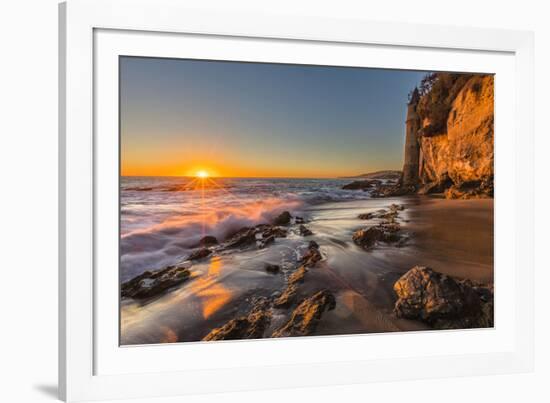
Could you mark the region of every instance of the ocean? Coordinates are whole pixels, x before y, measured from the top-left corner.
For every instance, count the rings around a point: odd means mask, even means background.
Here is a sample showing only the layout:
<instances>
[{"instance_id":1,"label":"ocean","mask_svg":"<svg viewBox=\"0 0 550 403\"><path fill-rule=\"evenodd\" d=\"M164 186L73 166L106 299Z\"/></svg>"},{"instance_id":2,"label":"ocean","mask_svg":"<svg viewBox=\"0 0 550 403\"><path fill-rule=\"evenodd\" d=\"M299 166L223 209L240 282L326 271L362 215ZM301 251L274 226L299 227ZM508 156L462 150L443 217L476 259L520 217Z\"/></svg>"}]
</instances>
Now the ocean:
<instances>
[{"instance_id":1,"label":"ocean","mask_svg":"<svg viewBox=\"0 0 550 403\"><path fill-rule=\"evenodd\" d=\"M310 207L324 203L370 199L370 192L343 190L342 186L351 179L295 179L273 178L207 178L203 179L176 177L121 177L121 277L123 281L135 276L148 269L159 269L183 259L204 235L212 235L221 240L243 227L269 222L283 211L289 211L293 215L306 216Z\"/></svg>"}]
</instances>

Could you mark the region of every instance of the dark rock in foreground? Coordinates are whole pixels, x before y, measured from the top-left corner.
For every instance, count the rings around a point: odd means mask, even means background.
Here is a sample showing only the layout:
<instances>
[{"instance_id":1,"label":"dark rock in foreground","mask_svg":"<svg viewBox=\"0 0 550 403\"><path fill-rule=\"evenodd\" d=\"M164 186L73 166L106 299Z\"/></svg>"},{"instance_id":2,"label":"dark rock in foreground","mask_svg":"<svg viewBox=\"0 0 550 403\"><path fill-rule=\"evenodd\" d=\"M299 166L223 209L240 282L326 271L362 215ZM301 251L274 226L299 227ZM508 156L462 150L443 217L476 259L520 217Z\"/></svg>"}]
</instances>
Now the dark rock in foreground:
<instances>
[{"instance_id":1,"label":"dark rock in foreground","mask_svg":"<svg viewBox=\"0 0 550 403\"><path fill-rule=\"evenodd\" d=\"M227 243L227 247L237 247L246 246L256 242L256 229L249 227L243 227L235 233L229 237Z\"/></svg>"},{"instance_id":2,"label":"dark rock in foreground","mask_svg":"<svg viewBox=\"0 0 550 403\"><path fill-rule=\"evenodd\" d=\"M265 266L265 270L269 273L276 274L280 272L280 266L275 264L266 264Z\"/></svg>"},{"instance_id":3,"label":"dark rock in foreground","mask_svg":"<svg viewBox=\"0 0 550 403\"><path fill-rule=\"evenodd\" d=\"M273 235L269 235L268 237L260 239L257 241L257 245L259 249L264 249L275 241L275 236Z\"/></svg>"},{"instance_id":4,"label":"dark rock in foreground","mask_svg":"<svg viewBox=\"0 0 550 403\"><path fill-rule=\"evenodd\" d=\"M308 267L313 267L318 261L322 260L322 256L319 250L319 245L314 241L309 241L308 248L306 252L299 261L303 266Z\"/></svg>"},{"instance_id":5,"label":"dark rock in foreground","mask_svg":"<svg viewBox=\"0 0 550 403\"><path fill-rule=\"evenodd\" d=\"M274 300L273 305L276 308L286 308L292 305L295 301L298 290L298 284L288 284L284 291L279 297Z\"/></svg>"},{"instance_id":6,"label":"dark rock in foreground","mask_svg":"<svg viewBox=\"0 0 550 403\"><path fill-rule=\"evenodd\" d=\"M268 301L262 297L256 303L251 311L246 316L242 316L231 320L221 327L212 330L208 335L203 338L204 341L229 340L244 339L253 339L262 338L265 330L270 324L272 316L268 306Z\"/></svg>"},{"instance_id":7,"label":"dark rock in foreground","mask_svg":"<svg viewBox=\"0 0 550 403\"><path fill-rule=\"evenodd\" d=\"M267 238L271 236L275 237L276 238L283 238L287 236L287 230L278 226L274 226L267 224L261 224L255 227L257 232L256 233L261 235L262 238Z\"/></svg>"},{"instance_id":8,"label":"dark rock in foreground","mask_svg":"<svg viewBox=\"0 0 550 403\"><path fill-rule=\"evenodd\" d=\"M299 233L300 235L305 237L308 236L313 235L313 232L310 230L305 226L301 224L299 227Z\"/></svg>"},{"instance_id":9,"label":"dark rock in foreground","mask_svg":"<svg viewBox=\"0 0 550 403\"><path fill-rule=\"evenodd\" d=\"M402 211L405 209L405 206L401 204L402 205L395 204L391 204L389 208L390 208L390 211L395 211L393 212Z\"/></svg>"},{"instance_id":10,"label":"dark rock in foreground","mask_svg":"<svg viewBox=\"0 0 550 403\"><path fill-rule=\"evenodd\" d=\"M403 275L393 286L398 298L393 311L399 317L424 321L435 328L442 329L480 328L493 326L493 287L476 285L467 280L459 281L426 267L416 266Z\"/></svg>"},{"instance_id":11,"label":"dark rock in foreground","mask_svg":"<svg viewBox=\"0 0 550 403\"><path fill-rule=\"evenodd\" d=\"M292 218L291 214L287 211L284 211L275 218L273 222L274 225L286 225L290 224Z\"/></svg>"},{"instance_id":12,"label":"dark rock in foreground","mask_svg":"<svg viewBox=\"0 0 550 403\"><path fill-rule=\"evenodd\" d=\"M280 337L303 336L311 335L315 330L324 312L334 309L336 305L336 301L334 296L329 290L322 290L310 297L303 300L292 313L290 320L285 325L273 332L272 337Z\"/></svg>"},{"instance_id":13,"label":"dark rock in foreground","mask_svg":"<svg viewBox=\"0 0 550 403\"><path fill-rule=\"evenodd\" d=\"M307 269L303 266L297 270L289 276L287 286L281 295L275 300L273 304L275 308L285 308L291 306L294 302L296 298L298 290L298 285L304 281L305 274L307 273Z\"/></svg>"},{"instance_id":14,"label":"dark rock in foreground","mask_svg":"<svg viewBox=\"0 0 550 403\"><path fill-rule=\"evenodd\" d=\"M398 234L400 227L398 223L384 223L372 227L355 231L352 237L353 242L362 248L368 250L375 246L377 242L391 243L398 242L402 237Z\"/></svg>"},{"instance_id":15,"label":"dark rock in foreground","mask_svg":"<svg viewBox=\"0 0 550 403\"><path fill-rule=\"evenodd\" d=\"M283 238L287 236L287 230L280 227L267 224L260 224L254 227L244 227L239 230L230 236L225 245L227 248L244 247L252 245L257 245L260 249L264 248L275 240L275 238Z\"/></svg>"},{"instance_id":16,"label":"dark rock in foreground","mask_svg":"<svg viewBox=\"0 0 550 403\"><path fill-rule=\"evenodd\" d=\"M151 298L170 288L180 284L187 280L191 273L187 267L179 266L170 266L164 269L156 271L147 271L140 275L122 284L121 289L121 296L130 298L139 299Z\"/></svg>"},{"instance_id":17,"label":"dark rock in foreground","mask_svg":"<svg viewBox=\"0 0 550 403\"><path fill-rule=\"evenodd\" d=\"M208 247L218 245L218 241L216 237L208 235L200 239L198 245L200 247Z\"/></svg>"},{"instance_id":18,"label":"dark rock in foreground","mask_svg":"<svg viewBox=\"0 0 550 403\"><path fill-rule=\"evenodd\" d=\"M202 259L209 256L212 252L212 251L206 248L202 248L193 252L189 255L188 260L197 260Z\"/></svg>"}]
</instances>

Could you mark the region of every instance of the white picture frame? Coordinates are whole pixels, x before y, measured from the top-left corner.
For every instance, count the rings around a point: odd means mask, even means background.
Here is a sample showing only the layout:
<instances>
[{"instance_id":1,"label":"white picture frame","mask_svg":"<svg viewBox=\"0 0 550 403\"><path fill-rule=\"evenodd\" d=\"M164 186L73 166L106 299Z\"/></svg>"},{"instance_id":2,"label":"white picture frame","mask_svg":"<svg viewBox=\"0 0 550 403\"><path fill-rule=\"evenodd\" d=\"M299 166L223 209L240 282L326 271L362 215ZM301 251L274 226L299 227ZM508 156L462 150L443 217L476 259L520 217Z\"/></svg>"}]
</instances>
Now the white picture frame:
<instances>
[{"instance_id":1,"label":"white picture frame","mask_svg":"<svg viewBox=\"0 0 550 403\"><path fill-rule=\"evenodd\" d=\"M527 32L314 18L310 17L295 18L256 14L208 13L186 9L183 3L166 0L71 0L60 5L60 83L59 198L60 202L59 335L59 387L61 398L68 401L165 396L228 391L370 382L434 377L523 372L533 369L533 292L534 278L533 249L533 35ZM117 84L112 64L120 54L290 62L438 70L498 72L496 82L496 178L495 229L496 327L492 330L436 332L285 339L120 348L112 333L118 324L118 310L112 311L118 297L113 291L113 277L103 260L109 245L109 217L119 213L113 198L112 166L118 155L113 123L118 115L115 99ZM395 348L388 352L388 337ZM224 41L225 46L216 46L216 41Z\"/></svg>"}]
</instances>

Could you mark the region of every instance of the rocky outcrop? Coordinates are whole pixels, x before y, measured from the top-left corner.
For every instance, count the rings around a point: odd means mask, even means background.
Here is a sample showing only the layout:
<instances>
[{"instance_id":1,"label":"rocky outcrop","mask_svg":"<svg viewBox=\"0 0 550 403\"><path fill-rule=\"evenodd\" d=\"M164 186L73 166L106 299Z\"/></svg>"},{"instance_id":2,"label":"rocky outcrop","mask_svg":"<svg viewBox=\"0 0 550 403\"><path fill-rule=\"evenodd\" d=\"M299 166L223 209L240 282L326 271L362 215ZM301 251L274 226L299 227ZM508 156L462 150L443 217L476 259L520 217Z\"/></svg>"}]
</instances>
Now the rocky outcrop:
<instances>
[{"instance_id":1,"label":"rocky outcrop","mask_svg":"<svg viewBox=\"0 0 550 403\"><path fill-rule=\"evenodd\" d=\"M155 271L147 271L140 275L126 282L121 285L121 296L125 298L144 299L154 297L171 288L184 282L189 278L191 273L188 267L184 266L170 266L164 269Z\"/></svg>"},{"instance_id":2,"label":"rocky outcrop","mask_svg":"<svg viewBox=\"0 0 550 403\"><path fill-rule=\"evenodd\" d=\"M244 339L253 339L262 338L264 332L269 325L270 324L272 315L268 307L268 301L262 297L255 303L253 308L247 315L238 317L231 320L221 327L214 329L202 339L205 341L229 340Z\"/></svg>"},{"instance_id":3,"label":"rocky outcrop","mask_svg":"<svg viewBox=\"0 0 550 403\"><path fill-rule=\"evenodd\" d=\"M212 251L206 248L203 248L196 250L191 253L188 258L188 260L197 260L202 259L209 256L211 253L212 255Z\"/></svg>"},{"instance_id":4,"label":"rocky outcrop","mask_svg":"<svg viewBox=\"0 0 550 403\"><path fill-rule=\"evenodd\" d=\"M493 326L493 291L492 286L484 286L475 284L468 280L457 280L426 267L416 266L403 275L393 286L398 298L394 308L394 313L399 317L423 321L438 329L481 328Z\"/></svg>"},{"instance_id":5,"label":"rocky outcrop","mask_svg":"<svg viewBox=\"0 0 550 403\"><path fill-rule=\"evenodd\" d=\"M319 245L314 241L310 241L306 251L299 261L299 263L306 267L311 267L321 260L322 260L322 256L319 249Z\"/></svg>"},{"instance_id":6,"label":"rocky outcrop","mask_svg":"<svg viewBox=\"0 0 550 403\"><path fill-rule=\"evenodd\" d=\"M287 211L284 211L275 218L273 222L274 225L286 225L290 224L292 218L291 214Z\"/></svg>"},{"instance_id":7,"label":"rocky outcrop","mask_svg":"<svg viewBox=\"0 0 550 403\"><path fill-rule=\"evenodd\" d=\"M273 305L277 308L286 308L292 305L296 300L299 289L299 285L303 282L308 269L314 267L318 262L322 260L322 256L319 250L319 245L314 241L310 241L306 251L298 262L301 266L289 276L286 287L278 298L276 298Z\"/></svg>"},{"instance_id":8,"label":"rocky outcrop","mask_svg":"<svg viewBox=\"0 0 550 403\"><path fill-rule=\"evenodd\" d=\"M292 305L295 301L298 291L299 284L303 283L306 272L307 274L307 269L303 266L302 266L290 275L288 279L287 286L279 297L275 299L273 305L277 308L286 308Z\"/></svg>"},{"instance_id":9,"label":"rocky outcrop","mask_svg":"<svg viewBox=\"0 0 550 403\"><path fill-rule=\"evenodd\" d=\"M405 205L391 204L388 209L381 209L373 213L360 214L357 218L365 220L377 219L382 221L373 226L357 230L353 233L352 238L353 242L365 250L371 250L379 241L388 244L397 244L401 246L407 241L407 235L402 233L401 226L397 220L399 216L399 212L405 209Z\"/></svg>"},{"instance_id":10,"label":"rocky outcrop","mask_svg":"<svg viewBox=\"0 0 550 403\"><path fill-rule=\"evenodd\" d=\"M305 237L308 236L313 235L313 232L304 225L302 224L300 224L298 230L298 231L300 235Z\"/></svg>"},{"instance_id":11,"label":"rocky outcrop","mask_svg":"<svg viewBox=\"0 0 550 403\"><path fill-rule=\"evenodd\" d=\"M200 239L198 245L200 247L208 247L218 245L218 241L216 237L209 235L207 235Z\"/></svg>"},{"instance_id":12,"label":"rocky outcrop","mask_svg":"<svg viewBox=\"0 0 550 403\"><path fill-rule=\"evenodd\" d=\"M336 305L336 300L333 294L327 290L323 290L316 293L310 297L303 300L293 311L289 321L280 328L273 332L272 337L281 337L304 336L310 335L315 331L320 320L325 311L333 310Z\"/></svg>"},{"instance_id":13,"label":"rocky outcrop","mask_svg":"<svg viewBox=\"0 0 550 403\"><path fill-rule=\"evenodd\" d=\"M254 227L243 227L229 237L223 247L230 248L242 248L254 245L261 249L274 242L276 238L283 238L287 236L287 230L278 226L267 224L260 224Z\"/></svg>"},{"instance_id":14,"label":"rocky outcrop","mask_svg":"<svg viewBox=\"0 0 550 403\"><path fill-rule=\"evenodd\" d=\"M365 250L370 250L378 243L376 242L392 243L398 242L401 238L400 233L399 235L400 227L398 223L384 223L364 229L360 229L354 232L352 238L353 242Z\"/></svg>"},{"instance_id":15,"label":"rocky outcrop","mask_svg":"<svg viewBox=\"0 0 550 403\"><path fill-rule=\"evenodd\" d=\"M473 75L436 73L430 90L421 96L418 108L419 129L417 133L419 148L419 178L415 188L421 193L443 193L448 198L493 197L494 157L494 81L493 75ZM407 130L414 123L407 121ZM405 159L410 159L406 152Z\"/></svg>"},{"instance_id":16,"label":"rocky outcrop","mask_svg":"<svg viewBox=\"0 0 550 403\"><path fill-rule=\"evenodd\" d=\"M248 246L256 243L256 237L257 229L249 227L244 227L239 230L229 237L226 243L226 247L231 248L241 247Z\"/></svg>"},{"instance_id":17,"label":"rocky outcrop","mask_svg":"<svg viewBox=\"0 0 550 403\"><path fill-rule=\"evenodd\" d=\"M273 274L275 274L279 273L281 269L279 265L273 264L266 264L265 267L266 272Z\"/></svg>"},{"instance_id":18,"label":"rocky outcrop","mask_svg":"<svg viewBox=\"0 0 550 403\"><path fill-rule=\"evenodd\" d=\"M485 194L492 197L492 192L494 153L494 85L492 76L473 76L459 93L453 103L447 120L446 131L439 135L427 137L420 137L421 158L422 162L420 175L423 186L434 184L449 184L449 178L452 183L451 187L458 190L463 189L461 197L468 193ZM446 197L455 197L456 192L447 192ZM478 189L487 191L481 193ZM485 184L482 189L481 184Z\"/></svg>"}]
</instances>

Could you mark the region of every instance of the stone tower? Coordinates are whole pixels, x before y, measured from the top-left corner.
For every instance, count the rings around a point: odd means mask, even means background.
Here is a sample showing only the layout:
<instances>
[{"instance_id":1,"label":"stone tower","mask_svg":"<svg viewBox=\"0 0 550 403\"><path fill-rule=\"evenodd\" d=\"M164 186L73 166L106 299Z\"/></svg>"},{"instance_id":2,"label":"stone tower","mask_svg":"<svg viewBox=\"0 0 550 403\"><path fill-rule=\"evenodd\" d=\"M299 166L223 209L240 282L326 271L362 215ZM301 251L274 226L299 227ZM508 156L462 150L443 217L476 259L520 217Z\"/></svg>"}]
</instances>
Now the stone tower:
<instances>
[{"instance_id":1,"label":"stone tower","mask_svg":"<svg viewBox=\"0 0 550 403\"><path fill-rule=\"evenodd\" d=\"M410 97L407 110L406 127L405 142L403 171L401 181L402 186L417 186L419 182L419 161L420 149L417 134L420 128L420 118L416 111L416 110L420 96L418 89L416 87Z\"/></svg>"}]
</instances>

